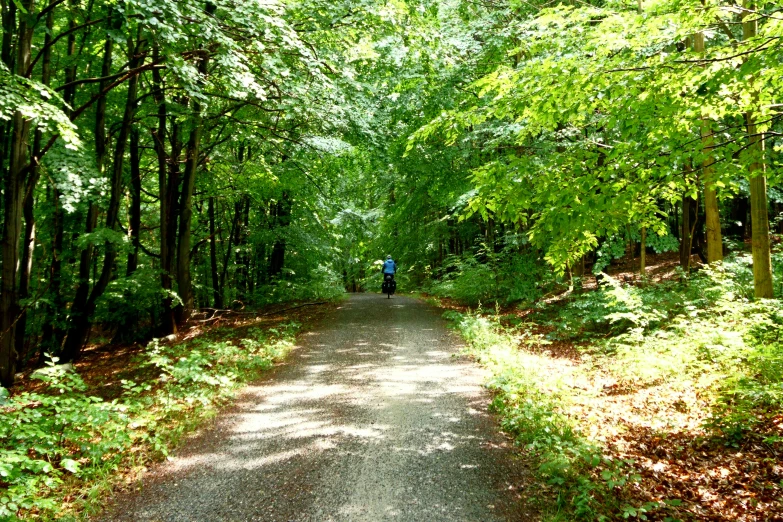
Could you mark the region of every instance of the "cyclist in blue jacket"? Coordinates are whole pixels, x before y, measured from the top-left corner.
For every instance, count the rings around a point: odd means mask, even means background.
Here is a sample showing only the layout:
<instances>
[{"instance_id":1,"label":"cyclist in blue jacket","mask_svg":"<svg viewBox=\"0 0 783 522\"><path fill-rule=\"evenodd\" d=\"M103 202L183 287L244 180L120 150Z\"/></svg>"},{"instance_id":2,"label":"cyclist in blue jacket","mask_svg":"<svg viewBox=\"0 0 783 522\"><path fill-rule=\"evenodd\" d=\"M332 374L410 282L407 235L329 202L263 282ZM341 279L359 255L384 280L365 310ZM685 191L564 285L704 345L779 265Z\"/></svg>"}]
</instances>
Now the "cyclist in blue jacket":
<instances>
[{"instance_id":1,"label":"cyclist in blue jacket","mask_svg":"<svg viewBox=\"0 0 783 522\"><path fill-rule=\"evenodd\" d=\"M396 272L397 268L396 264L390 255L388 255L382 267L383 279L382 292L388 294L389 299L396 289L396 283L394 280L394 275Z\"/></svg>"},{"instance_id":2,"label":"cyclist in blue jacket","mask_svg":"<svg viewBox=\"0 0 783 522\"><path fill-rule=\"evenodd\" d=\"M390 274L394 275L396 273L397 267L391 255L387 255L385 262L383 264L382 270L383 274Z\"/></svg>"}]
</instances>

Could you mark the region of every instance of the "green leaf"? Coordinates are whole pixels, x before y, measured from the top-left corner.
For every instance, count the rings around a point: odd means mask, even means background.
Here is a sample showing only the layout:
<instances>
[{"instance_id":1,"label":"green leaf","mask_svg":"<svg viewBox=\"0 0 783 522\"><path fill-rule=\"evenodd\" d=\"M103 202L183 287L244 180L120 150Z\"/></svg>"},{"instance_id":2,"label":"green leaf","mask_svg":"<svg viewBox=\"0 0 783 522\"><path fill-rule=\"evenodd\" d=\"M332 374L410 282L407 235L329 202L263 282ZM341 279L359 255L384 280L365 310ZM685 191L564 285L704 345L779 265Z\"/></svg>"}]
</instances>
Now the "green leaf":
<instances>
[{"instance_id":1,"label":"green leaf","mask_svg":"<svg viewBox=\"0 0 783 522\"><path fill-rule=\"evenodd\" d=\"M60 463L61 467L66 470L70 472L75 474L80 470L80 466L78 462L72 459L62 459Z\"/></svg>"},{"instance_id":2,"label":"green leaf","mask_svg":"<svg viewBox=\"0 0 783 522\"><path fill-rule=\"evenodd\" d=\"M24 14L26 15L29 13L28 12L24 7L20 0L13 0L13 1L17 8L18 9Z\"/></svg>"}]
</instances>

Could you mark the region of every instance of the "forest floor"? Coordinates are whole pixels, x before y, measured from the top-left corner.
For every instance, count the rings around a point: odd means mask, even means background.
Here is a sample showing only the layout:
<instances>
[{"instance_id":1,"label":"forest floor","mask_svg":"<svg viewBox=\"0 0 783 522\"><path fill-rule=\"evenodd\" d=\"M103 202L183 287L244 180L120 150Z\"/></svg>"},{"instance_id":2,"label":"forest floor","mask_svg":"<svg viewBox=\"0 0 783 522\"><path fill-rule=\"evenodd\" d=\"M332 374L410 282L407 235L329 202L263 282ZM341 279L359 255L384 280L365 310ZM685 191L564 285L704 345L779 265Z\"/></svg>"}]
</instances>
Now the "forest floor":
<instances>
[{"instance_id":1,"label":"forest floor","mask_svg":"<svg viewBox=\"0 0 783 522\"><path fill-rule=\"evenodd\" d=\"M495 418L486 411L490 396L482 385L486 376L476 365L458 355L461 344L447 329L437 310L417 300L398 296L388 300L377 294L355 294L302 337L289 358L242 392L236 404L147 476L116 499L100 520L445 520L540 520L534 500L540 491L510 441L498 431Z\"/></svg>"},{"instance_id":2,"label":"forest floor","mask_svg":"<svg viewBox=\"0 0 783 522\"><path fill-rule=\"evenodd\" d=\"M609 321L597 311L609 301L597 299L596 282L589 276L582 296L561 292L532 307L499 309L499 314L476 314L456 302L440 298L440 306L458 313L452 317L476 347L477 357L494 370L499 383L496 387L509 423L516 417L534 418L542 412L526 410L525 398L545 395L551 403L543 409L555 418L544 433L530 432L533 428L520 426L520 435L533 455L547 444L540 439L553 436L583 441L567 448L589 456L572 460L568 472L541 475L560 483L581 474L599 486L575 486L565 497L574 505L582 492L595 499L590 510L616 519L645 516L647 520L686 520L764 522L783 521L783 414L780 409L748 400L737 402L746 392L761 397L765 392L762 369L745 368L747 361L762 360L760 354L743 344L750 324L768 312L755 312L747 301L709 302L685 301L656 328L641 327L628 331L612 330L615 321L669 311L674 294L688 291L698 298L699 289L656 289L660 282L678 283L677 256L670 254L649 258L647 283L635 294L632 287L641 283L636 263L624 263L609 270L617 287L606 286L603 291L638 303L635 309L624 308ZM508 363L508 354L493 355L504 342L518 351ZM593 448L600 448L601 460L585 465ZM766 366L780 359L764 359ZM752 388L747 379L759 379ZM515 390L520 382L527 390Z\"/></svg>"}]
</instances>

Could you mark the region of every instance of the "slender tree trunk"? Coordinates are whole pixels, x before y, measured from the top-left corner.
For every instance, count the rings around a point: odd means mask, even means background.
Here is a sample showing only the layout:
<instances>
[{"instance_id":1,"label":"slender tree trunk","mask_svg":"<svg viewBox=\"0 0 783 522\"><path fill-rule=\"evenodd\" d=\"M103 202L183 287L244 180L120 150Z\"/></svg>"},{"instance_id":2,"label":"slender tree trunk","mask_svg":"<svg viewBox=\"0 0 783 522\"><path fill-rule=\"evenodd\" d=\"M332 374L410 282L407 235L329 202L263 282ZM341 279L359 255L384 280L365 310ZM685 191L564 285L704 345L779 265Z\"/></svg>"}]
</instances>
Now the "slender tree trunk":
<instances>
[{"instance_id":1,"label":"slender tree trunk","mask_svg":"<svg viewBox=\"0 0 783 522\"><path fill-rule=\"evenodd\" d=\"M67 55L69 59L70 66L66 68L64 83L69 86L64 89L63 94L63 99L66 105L65 110L66 114L70 115L72 111L75 97L76 85L71 85L76 79L76 64L74 58L76 51L76 33L74 30L77 26L76 15L79 5L79 0L69 0L69 8L71 15L69 23L69 30L74 32L69 33L67 41Z\"/></svg>"},{"instance_id":2,"label":"slender tree trunk","mask_svg":"<svg viewBox=\"0 0 783 522\"><path fill-rule=\"evenodd\" d=\"M24 300L31 297L31 281L36 235L36 225L34 213L34 199L31 188L30 189L26 195L23 210L24 221L25 227L20 268L19 287L19 299ZM26 307L20 311L18 321L16 326L15 345L15 350L20 357L25 353L24 349L26 334L28 313Z\"/></svg>"},{"instance_id":3,"label":"slender tree trunk","mask_svg":"<svg viewBox=\"0 0 783 522\"><path fill-rule=\"evenodd\" d=\"M286 245L285 234L285 230L290 222L290 202L287 193L283 193L281 199L277 202L275 222L276 226L276 238L270 257L269 270L270 278L280 275L284 266Z\"/></svg>"},{"instance_id":4,"label":"slender tree trunk","mask_svg":"<svg viewBox=\"0 0 783 522\"><path fill-rule=\"evenodd\" d=\"M773 298L773 288L769 234L768 205L765 173L764 142L763 136L759 133L756 125L755 116L751 111L745 115L748 139L747 153L749 157L748 173L750 189L751 223L752 250L755 296L759 298ZM758 15L754 12L756 7L755 2L746 0L744 4L745 9L742 22L744 40L754 38L757 34ZM754 91L754 99L758 98Z\"/></svg>"},{"instance_id":5,"label":"slender tree trunk","mask_svg":"<svg viewBox=\"0 0 783 522\"><path fill-rule=\"evenodd\" d=\"M249 227L249 217L250 199L248 195L243 195L235 204L235 213L239 218L239 222L236 228L236 236L234 240L236 254L235 263L236 267L235 276L235 285L237 292L238 299L243 302L247 299L250 286L250 269L249 269L250 257L247 245L247 238Z\"/></svg>"},{"instance_id":6,"label":"slender tree trunk","mask_svg":"<svg viewBox=\"0 0 783 522\"><path fill-rule=\"evenodd\" d=\"M70 309L68 328L65 341L60 355L61 361L68 362L77 359L89 331L90 326L87 307L90 294L90 269L92 265L94 248L91 243L81 250L78 277L78 284L75 296ZM96 164L100 172L104 172L107 144L105 124L107 101L105 96L101 96L96 103L94 132L96 155ZM112 61L113 41L112 37L107 37L104 43L104 52L101 73L101 77L107 77L110 73ZM88 205L85 227L85 234L91 234L97 226L98 206L91 200ZM102 92L106 86L106 81L100 81L97 92ZM109 30L112 22L109 22Z\"/></svg>"},{"instance_id":7,"label":"slender tree trunk","mask_svg":"<svg viewBox=\"0 0 783 522\"><path fill-rule=\"evenodd\" d=\"M39 356L39 364L43 364L45 355L60 353L66 332L63 327L63 316L65 312L65 306L61 288L62 284L62 260L63 244L65 235L64 226L65 219L60 201L60 194L57 186L52 185L51 200L53 208L52 218L53 222L52 255L49 271L51 303L47 308L46 320L44 325ZM76 80L76 68L74 56L76 52L76 33L72 32L68 35L66 52L70 66L65 69L65 84L70 84ZM76 89L76 85L72 85L63 90L64 112L69 115L72 113ZM72 31L76 26L76 16L78 5L78 0L69 0L69 7L71 15L69 22L68 29Z\"/></svg>"},{"instance_id":8,"label":"slender tree trunk","mask_svg":"<svg viewBox=\"0 0 783 522\"><path fill-rule=\"evenodd\" d=\"M19 282L19 299L24 300L31 297L31 280L36 237L36 224L34 212L34 192L40 176L40 166L38 161L43 135L41 129L35 129L32 149L33 153L31 160L31 171L26 184L23 211L25 226ZM45 37L45 48L42 60L42 84L48 86L50 82L51 58L51 32L54 20L53 11L49 11L46 20L47 33ZM15 344L17 352L21 357L24 353L28 315L27 308L21 310L16 328Z\"/></svg>"},{"instance_id":9,"label":"slender tree trunk","mask_svg":"<svg viewBox=\"0 0 783 522\"><path fill-rule=\"evenodd\" d=\"M723 260L723 249L719 209L714 177L714 159L711 154L714 144L710 119L702 116L700 124L700 131L703 151L707 157L702 161L702 179L704 183L704 199L705 221L707 240L707 263L713 263ZM705 51L704 33L698 31L694 36L694 51L698 54L703 55Z\"/></svg>"},{"instance_id":10,"label":"slender tree trunk","mask_svg":"<svg viewBox=\"0 0 783 522\"><path fill-rule=\"evenodd\" d=\"M61 315L64 309L61 290L62 270L62 258L64 233L62 208L59 199L59 192L53 186L51 191L52 219L52 225L53 233L51 251L51 262L49 268L49 277L50 285L49 292L52 302L47 308L42 335L41 345L39 353L39 364L43 363L44 355L48 353L53 354L59 352L64 334L61 324Z\"/></svg>"},{"instance_id":11,"label":"slender tree trunk","mask_svg":"<svg viewBox=\"0 0 783 522\"><path fill-rule=\"evenodd\" d=\"M680 205L673 205L674 223L674 229L673 233L677 239L681 239L681 234L680 217L679 213L680 209Z\"/></svg>"},{"instance_id":12,"label":"slender tree trunk","mask_svg":"<svg viewBox=\"0 0 783 522\"><path fill-rule=\"evenodd\" d=\"M12 43L16 28L16 14L17 8L13 0L3 0L0 4L2 8L2 41L0 44L0 58L9 71L14 71L14 60ZM0 179L4 179L8 174L10 147L10 138L13 122L2 121L0 124Z\"/></svg>"},{"instance_id":13,"label":"slender tree trunk","mask_svg":"<svg viewBox=\"0 0 783 522\"><path fill-rule=\"evenodd\" d=\"M215 216L214 197L209 197L208 202L208 213L210 237L210 263L214 308L223 309L223 303L222 294L218 272L216 238Z\"/></svg>"},{"instance_id":14,"label":"slender tree trunk","mask_svg":"<svg viewBox=\"0 0 783 522\"><path fill-rule=\"evenodd\" d=\"M72 309L75 313L75 319L69 331L63 350L63 360L69 361L77 359L89 333L91 326L90 318L95 309L96 303L106 290L113 274L118 253L116 244L106 240L104 257L100 274L88 296L79 309ZM110 179L110 199L106 214L105 227L110 230L117 230L123 183L123 170L125 150L130 133L136 104L138 76L132 76L128 81L128 90L124 114L116 140ZM133 57L130 62L131 69L137 67L143 59L129 40L129 48ZM97 210L90 223L88 217L88 226L94 227L97 221ZM107 53L111 54L111 45L107 45L105 49ZM110 58L104 61L104 68L108 63L110 69ZM105 155L105 144L101 153ZM88 287L89 280L85 286Z\"/></svg>"},{"instance_id":15,"label":"slender tree trunk","mask_svg":"<svg viewBox=\"0 0 783 522\"><path fill-rule=\"evenodd\" d=\"M711 264L723 260L723 250L721 228L718 201L716 191L714 185L707 186L705 181L704 200L707 238L707 262ZM710 174L705 167L705 176Z\"/></svg>"},{"instance_id":16,"label":"slender tree trunk","mask_svg":"<svg viewBox=\"0 0 783 522\"><path fill-rule=\"evenodd\" d=\"M251 247L248 247L248 239L250 224L250 197L246 194L244 198L243 217L243 227L242 231L243 239L243 252L242 261L244 277L243 288L246 298L251 297L252 288L251 263Z\"/></svg>"},{"instance_id":17,"label":"slender tree trunk","mask_svg":"<svg viewBox=\"0 0 783 522\"><path fill-rule=\"evenodd\" d=\"M178 291L182 302L177 323L182 324L190 318L194 304L194 298L192 288L192 279L190 266L191 258L191 241L192 201L199 161L201 138L203 127L202 106L195 98L192 102L193 116L193 126L189 138L186 150L186 164L182 184L179 213L179 232L177 258L177 275ZM200 59L198 70L202 78L206 77L208 69L208 54L204 53ZM205 12L209 15L214 14L217 5L207 2Z\"/></svg>"},{"instance_id":18,"label":"slender tree trunk","mask_svg":"<svg viewBox=\"0 0 783 522\"><path fill-rule=\"evenodd\" d=\"M178 190L178 157L179 151L178 144L177 125L173 124L171 136L167 132L167 110L162 77L158 69L154 69L152 74L153 80L153 97L158 106L157 117L157 128L153 133L153 141L157 157L160 203L160 240L161 288L166 294L162 301L163 311L161 317L160 334L166 335L178 332L177 328L172 303L173 280L172 276L173 266L173 234L176 230L176 205ZM167 137L172 144L172 157L177 159L172 161L170 170L168 163L169 157L166 152L166 145ZM153 60L157 61L160 56L157 46L153 51Z\"/></svg>"},{"instance_id":19,"label":"slender tree trunk","mask_svg":"<svg viewBox=\"0 0 783 522\"><path fill-rule=\"evenodd\" d=\"M130 194L131 200L129 210L129 233L132 246L132 250L128 255L126 275L130 276L135 272L138 266L141 222L141 177L140 164L141 158L139 144L139 134L138 129L132 127L130 135Z\"/></svg>"},{"instance_id":20,"label":"slender tree trunk","mask_svg":"<svg viewBox=\"0 0 783 522\"><path fill-rule=\"evenodd\" d=\"M192 212L192 198L195 182L200 143L201 124L199 120L191 132L186 149L186 163L183 177L181 197L180 198L179 231L177 257L177 275L178 293L182 302L177 319L178 324L182 325L190 317L194 304L194 298L192 290L192 282L190 266L191 262L191 234ZM194 103L197 108L200 112L200 104Z\"/></svg>"},{"instance_id":21,"label":"slender tree trunk","mask_svg":"<svg viewBox=\"0 0 783 522\"><path fill-rule=\"evenodd\" d=\"M641 230L640 258L640 275L643 281L646 279L646 244L647 232L646 227L642 227Z\"/></svg>"},{"instance_id":22,"label":"slender tree trunk","mask_svg":"<svg viewBox=\"0 0 783 522\"><path fill-rule=\"evenodd\" d=\"M680 264L683 270L687 273L690 268L690 259L692 248L692 239L691 230L693 225L691 222L692 208L696 202L688 196L684 196L682 200L681 225L680 229L681 233Z\"/></svg>"},{"instance_id":23,"label":"slender tree trunk","mask_svg":"<svg viewBox=\"0 0 783 522\"><path fill-rule=\"evenodd\" d=\"M244 243L244 226L242 218L243 212L243 201L244 195L239 200L234 203L234 211L237 221L234 231L233 244L235 253L234 260L234 277L233 286L236 291L236 299L244 302L245 298L244 289L246 277L244 270L245 266L243 261Z\"/></svg>"},{"instance_id":24,"label":"slender tree trunk","mask_svg":"<svg viewBox=\"0 0 783 522\"><path fill-rule=\"evenodd\" d=\"M90 270L92 262L93 246L89 245L80 252L79 271L79 282L74 299L71 306L65 341L60 354L61 360L65 362L75 360L78 356L89 329L89 320L86 309L89 296ZM96 227L98 214L96 205L90 204L87 213L85 228L85 234L91 234Z\"/></svg>"},{"instance_id":25,"label":"slender tree trunk","mask_svg":"<svg viewBox=\"0 0 783 522\"><path fill-rule=\"evenodd\" d=\"M750 190L752 253L753 263L755 296L759 298L773 298L773 282L772 278L766 186L766 178L764 174L764 166L763 159L756 159L748 167ZM752 137L756 132L756 127L752 115L748 114L747 118L749 139L756 153L763 154L764 146L760 136Z\"/></svg>"},{"instance_id":26,"label":"slender tree trunk","mask_svg":"<svg viewBox=\"0 0 783 522\"><path fill-rule=\"evenodd\" d=\"M16 28L16 16L17 8L16 3L11 0L7 0L2 3L2 25L3 29L2 40L0 51L0 57L8 70L13 72L14 68L13 44L13 38Z\"/></svg>"},{"instance_id":27,"label":"slender tree trunk","mask_svg":"<svg viewBox=\"0 0 783 522\"><path fill-rule=\"evenodd\" d=\"M570 268L570 271L572 279L572 283L573 291L577 293L581 293L583 289L583 279L585 272L585 256L583 255L576 261L573 264Z\"/></svg>"},{"instance_id":28,"label":"slender tree trunk","mask_svg":"<svg viewBox=\"0 0 783 522\"><path fill-rule=\"evenodd\" d=\"M234 240L239 221L239 216L235 206L235 213L231 222L232 226L229 236L228 244L223 259L223 268L220 277L220 282L219 286L221 289L225 288L225 282L229 264L234 246Z\"/></svg>"},{"instance_id":29,"label":"slender tree trunk","mask_svg":"<svg viewBox=\"0 0 783 522\"><path fill-rule=\"evenodd\" d=\"M16 112L12 118L13 126L9 170L4 182L4 213L2 255L2 267L0 274L0 385L8 387L13 383L16 369L15 330L19 308L16 278L19 259L19 248L27 173L30 158L28 149L31 121L20 112ZM19 25L16 61L17 75L25 76L30 63L33 29L27 22L27 17L21 17ZM34 7L34 0L27 0L24 4L25 10L32 15Z\"/></svg>"}]
</instances>

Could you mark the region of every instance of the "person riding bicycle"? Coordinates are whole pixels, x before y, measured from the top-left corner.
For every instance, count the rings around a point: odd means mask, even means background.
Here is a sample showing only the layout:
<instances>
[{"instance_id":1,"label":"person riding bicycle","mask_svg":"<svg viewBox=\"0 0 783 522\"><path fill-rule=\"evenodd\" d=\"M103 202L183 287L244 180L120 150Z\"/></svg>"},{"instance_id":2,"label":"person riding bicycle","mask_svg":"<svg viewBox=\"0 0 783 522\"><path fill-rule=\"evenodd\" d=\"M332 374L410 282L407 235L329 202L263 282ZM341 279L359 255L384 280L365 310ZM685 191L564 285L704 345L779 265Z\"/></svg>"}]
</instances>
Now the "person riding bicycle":
<instances>
[{"instance_id":1,"label":"person riding bicycle","mask_svg":"<svg viewBox=\"0 0 783 522\"><path fill-rule=\"evenodd\" d=\"M391 255L387 255L386 259L382 266L383 282L382 290L389 295L389 298L396 288L396 283L394 280L394 275L397 269L397 266Z\"/></svg>"}]
</instances>

